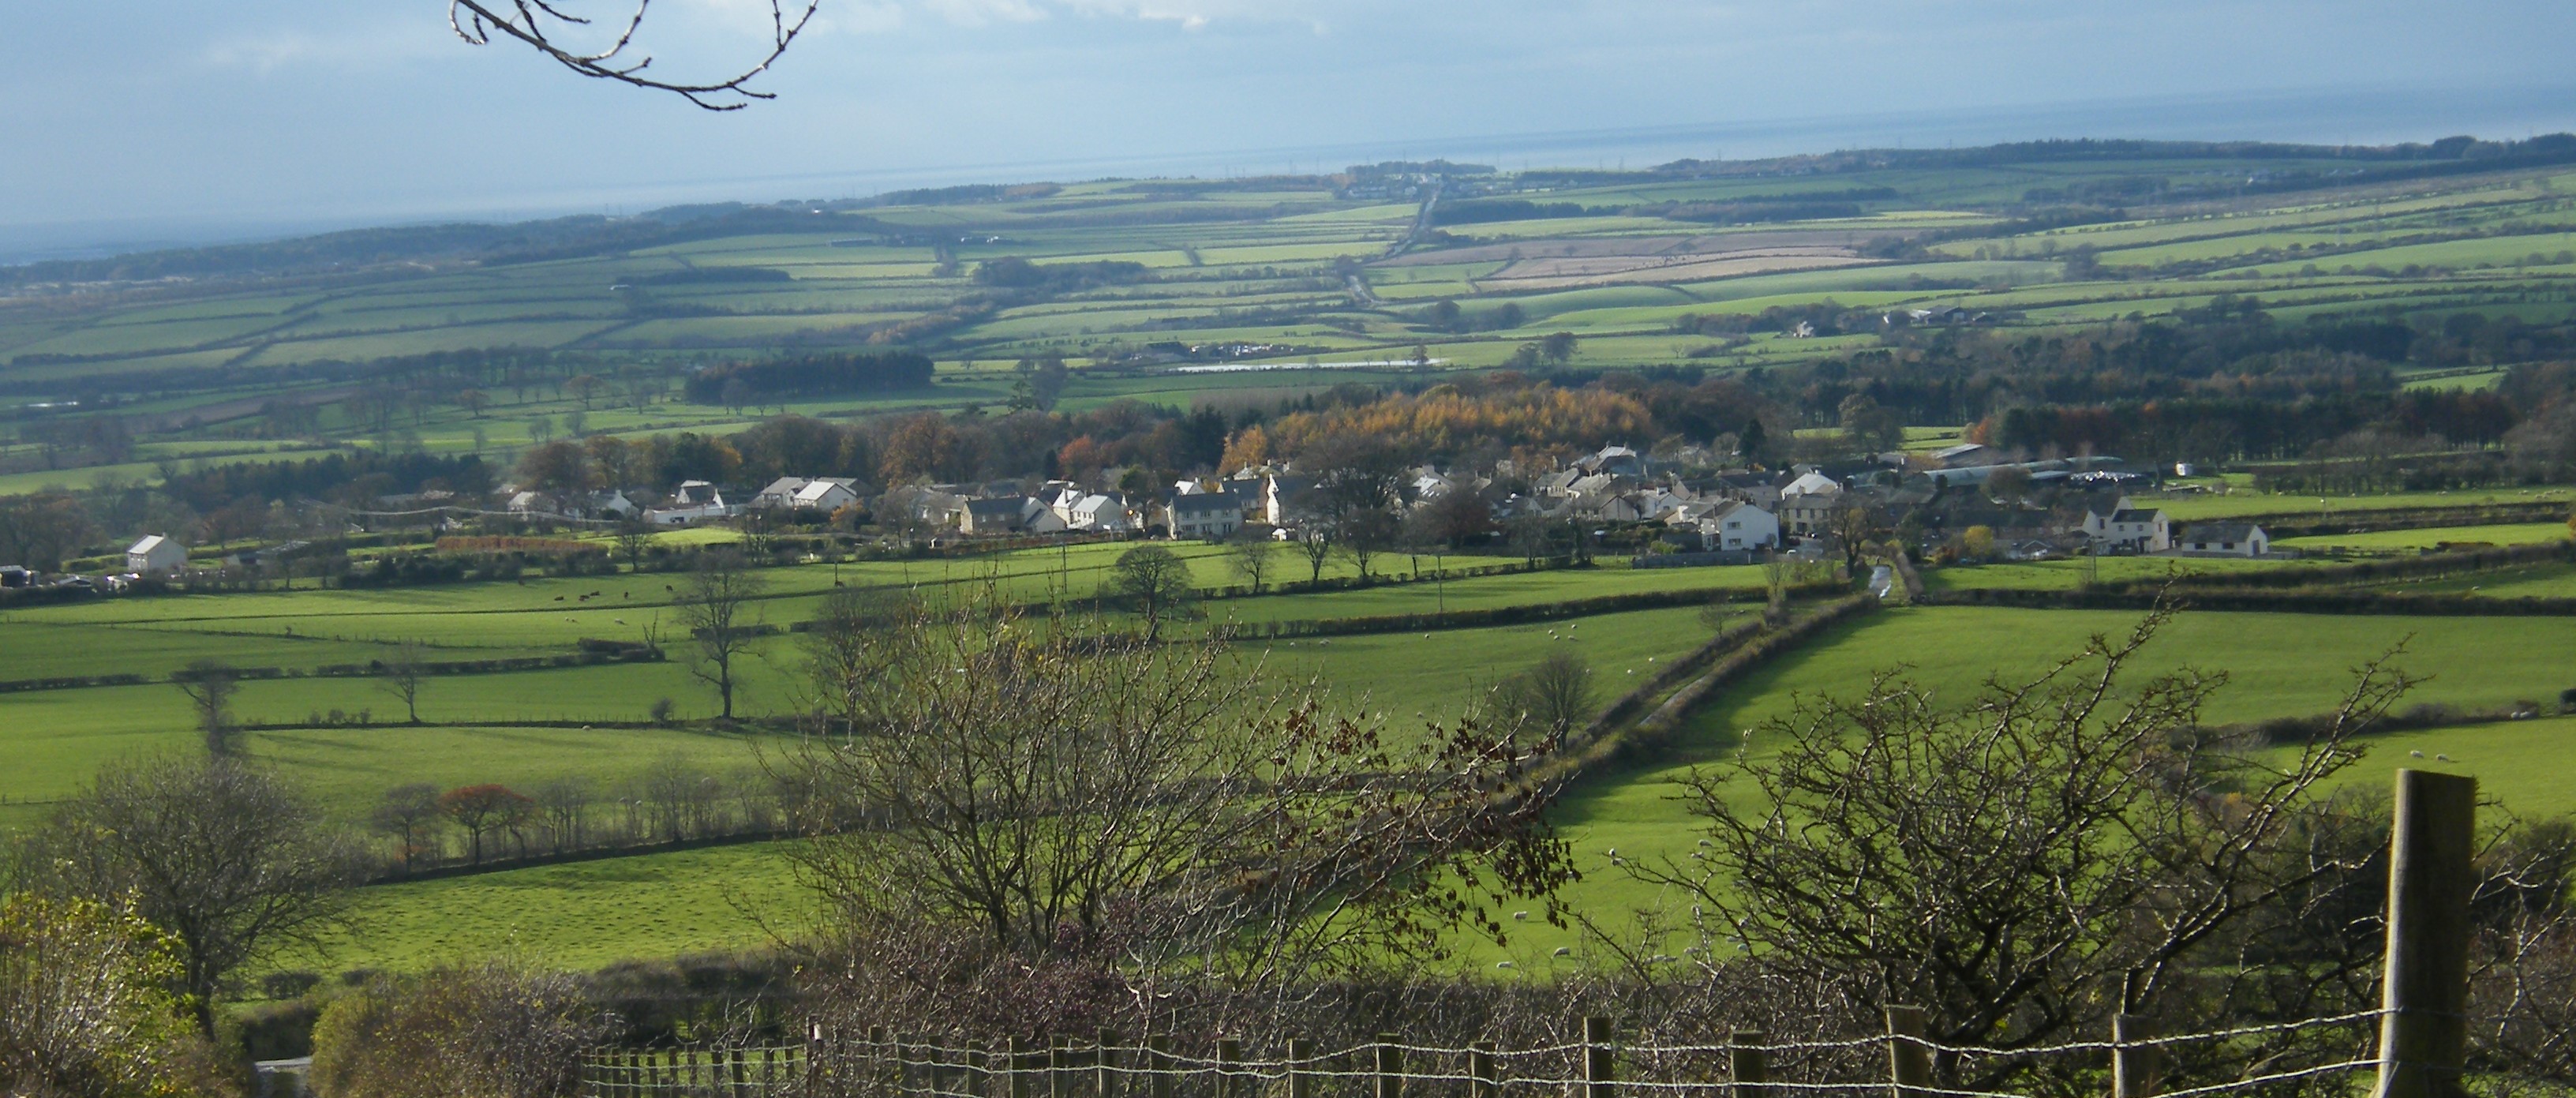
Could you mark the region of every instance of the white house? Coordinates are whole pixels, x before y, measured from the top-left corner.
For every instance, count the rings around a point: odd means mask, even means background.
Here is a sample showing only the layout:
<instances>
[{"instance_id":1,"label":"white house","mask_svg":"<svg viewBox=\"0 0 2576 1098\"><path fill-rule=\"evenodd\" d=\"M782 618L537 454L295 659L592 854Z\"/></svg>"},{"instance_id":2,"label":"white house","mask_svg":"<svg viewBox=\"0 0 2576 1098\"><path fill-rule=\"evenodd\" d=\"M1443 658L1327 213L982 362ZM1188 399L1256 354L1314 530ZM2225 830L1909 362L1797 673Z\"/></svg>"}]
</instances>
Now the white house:
<instances>
[{"instance_id":1,"label":"white house","mask_svg":"<svg viewBox=\"0 0 2576 1098\"><path fill-rule=\"evenodd\" d=\"M1746 502L1730 500L1718 504L1699 516L1695 524L1702 534L1707 549L1729 551L1750 551L1775 546L1780 543L1780 523L1776 515Z\"/></svg>"},{"instance_id":2,"label":"white house","mask_svg":"<svg viewBox=\"0 0 2576 1098\"><path fill-rule=\"evenodd\" d=\"M185 567L188 558L186 549L165 535L147 535L135 542L126 552L128 571L148 575L171 573Z\"/></svg>"},{"instance_id":3,"label":"white house","mask_svg":"<svg viewBox=\"0 0 2576 1098\"><path fill-rule=\"evenodd\" d=\"M2087 511L2081 530L2099 549L2149 553L2166 551L2172 547L2170 519L2160 510L2131 508L2124 497L2116 509L2108 512Z\"/></svg>"},{"instance_id":4,"label":"white house","mask_svg":"<svg viewBox=\"0 0 2576 1098\"><path fill-rule=\"evenodd\" d=\"M1272 475L1265 483L1262 498L1265 522L1275 527L1288 527L1315 516L1320 502L1313 477L1291 475Z\"/></svg>"},{"instance_id":5,"label":"white house","mask_svg":"<svg viewBox=\"0 0 2576 1098\"><path fill-rule=\"evenodd\" d=\"M830 512L857 501L856 482L853 478L818 478L782 477L772 482L755 497L751 506L775 509L806 509Z\"/></svg>"},{"instance_id":6,"label":"white house","mask_svg":"<svg viewBox=\"0 0 2576 1098\"><path fill-rule=\"evenodd\" d=\"M2212 522L2192 524L2173 536L2172 550L2179 553L2252 557L2264 555L2270 548L2270 537L2258 525L2247 523Z\"/></svg>"},{"instance_id":7,"label":"white house","mask_svg":"<svg viewBox=\"0 0 2576 1098\"><path fill-rule=\"evenodd\" d=\"M1177 539L1221 540L1235 533L1243 524L1243 505L1229 492L1212 493L1200 492L1177 495L1166 505L1166 527L1171 537Z\"/></svg>"},{"instance_id":8,"label":"white house","mask_svg":"<svg viewBox=\"0 0 2576 1098\"><path fill-rule=\"evenodd\" d=\"M1093 494L1085 497L1072 506L1068 525L1071 529L1098 532L1125 532L1135 527L1128 517L1124 501L1111 495Z\"/></svg>"},{"instance_id":9,"label":"white house","mask_svg":"<svg viewBox=\"0 0 2576 1098\"><path fill-rule=\"evenodd\" d=\"M707 481L683 481L667 505L646 512L646 520L655 525L684 526L729 517L737 512L724 501L719 489Z\"/></svg>"}]
</instances>

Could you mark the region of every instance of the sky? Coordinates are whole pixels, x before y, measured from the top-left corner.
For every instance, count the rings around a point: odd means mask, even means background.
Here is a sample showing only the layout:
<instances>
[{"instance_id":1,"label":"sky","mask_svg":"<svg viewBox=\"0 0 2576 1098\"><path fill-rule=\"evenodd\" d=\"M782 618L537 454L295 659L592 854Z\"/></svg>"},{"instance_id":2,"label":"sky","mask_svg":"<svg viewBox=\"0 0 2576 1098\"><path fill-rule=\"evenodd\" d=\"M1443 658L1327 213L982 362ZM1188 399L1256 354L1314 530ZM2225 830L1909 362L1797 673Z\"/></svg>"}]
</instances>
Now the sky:
<instances>
[{"instance_id":1,"label":"sky","mask_svg":"<svg viewBox=\"0 0 2576 1098\"><path fill-rule=\"evenodd\" d=\"M757 86L779 98L714 115L671 96L582 79L515 45L468 46L449 32L444 0L11 0L0 51L0 261L395 222L637 211L678 201L856 197L899 186L1009 180L1330 170L1361 160L1440 157L1519 165L1644 165L1683 156L1758 156L1865 146L1967 144L2045 137L2187 137L2366 142L2576 130L2576 77L2563 63L2576 12L2565 0L2046 0L903 0L824 0L814 26ZM705 76L761 55L768 0L654 0L638 46L673 76ZM633 0L569 0L571 9L611 16Z\"/></svg>"}]
</instances>

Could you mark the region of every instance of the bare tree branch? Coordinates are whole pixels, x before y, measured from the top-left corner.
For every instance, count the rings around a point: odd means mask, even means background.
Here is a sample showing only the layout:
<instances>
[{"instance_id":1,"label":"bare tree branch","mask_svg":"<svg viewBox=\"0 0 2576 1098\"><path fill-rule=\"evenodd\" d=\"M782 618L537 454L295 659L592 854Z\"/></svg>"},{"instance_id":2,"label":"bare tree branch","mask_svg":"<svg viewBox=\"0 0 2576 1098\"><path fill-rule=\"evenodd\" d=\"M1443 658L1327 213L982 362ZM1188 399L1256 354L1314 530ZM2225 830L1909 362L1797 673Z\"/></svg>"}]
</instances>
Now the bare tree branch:
<instances>
[{"instance_id":1,"label":"bare tree branch","mask_svg":"<svg viewBox=\"0 0 2576 1098\"><path fill-rule=\"evenodd\" d=\"M545 0L450 0L450 27L463 41L476 46L491 44L495 34L522 42L580 75L678 94L704 110L737 111L753 100L774 99L775 94L750 90L746 84L766 71L781 57L814 16L821 0L806 0L800 12L790 0L770 0L772 25L770 49L757 63L726 79L698 84L673 81L646 74L654 59L648 54L632 52L653 0L632 0L634 6L613 38L602 49L584 50L559 43L559 36L599 24Z\"/></svg>"}]
</instances>

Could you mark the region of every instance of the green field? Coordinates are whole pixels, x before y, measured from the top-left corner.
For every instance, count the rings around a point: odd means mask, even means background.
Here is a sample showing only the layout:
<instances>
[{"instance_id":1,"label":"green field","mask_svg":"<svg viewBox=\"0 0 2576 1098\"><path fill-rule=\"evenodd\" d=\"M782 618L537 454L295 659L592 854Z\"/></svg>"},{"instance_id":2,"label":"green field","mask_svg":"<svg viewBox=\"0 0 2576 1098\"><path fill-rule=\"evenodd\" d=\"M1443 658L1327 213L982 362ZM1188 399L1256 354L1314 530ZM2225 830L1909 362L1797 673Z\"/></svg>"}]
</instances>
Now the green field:
<instances>
[{"instance_id":1,"label":"green field","mask_svg":"<svg viewBox=\"0 0 2576 1098\"><path fill-rule=\"evenodd\" d=\"M842 424L921 410L1009 425L1022 359L1058 354L1072 367L1056 411L1157 425L1133 406L1222 413L1218 436L1256 421L1531 364L1532 342L1565 331L1576 347L1537 376L1707 395L1707 424L1737 411L1722 382L1801 377L1807 391L1769 390L1797 463L1835 444L1843 378L1802 378L1805 364L1883 362L1973 395L1902 434L1918 454L1982 435L2008 407L2053 398L1942 370L1952 340L2039 348L2249 298L2278 323L2398 321L2429 333L2468 314L2563 326L2576 306L2576 175L2560 165L2348 181L2359 159L2253 154L2013 159L1934 169L1850 159L1829 172L1505 174L1451 180L1437 232L1411 237L1422 206L1337 179L1103 180L988 197L840 204L795 220L507 255L393 256L359 270L244 274L0 297L0 494L150 483L236 463L345 454L481 456L505 477L541 438L736 435L784 413ZM428 681L415 727L376 681L316 672L381 659L411 641L444 662L564 656L585 640L679 640L676 573L620 574L374 590L277 590L105 599L0 612L0 681L130 673L149 684L0 692L0 829L34 821L111 759L198 747L173 672L209 657L278 673L245 683L235 709L251 730L247 750L310 788L334 818L356 822L393 785L585 780L611 801L658 767L748 782L783 733L717 729L713 694L678 661L446 675ZM1456 716L1497 680L1553 651L1579 651L1596 671L1601 705L1709 637L1698 601L1761 589L1762 568L1632 569L1606 554L1597 567L1467 578L1512 556L1384 554L1365 588L1208 599L1197 628L1477 611L1646 593L1684 604L1528 624L1244 641L1241 655L1405 729ZM746 908L791 909L795 894L775 844L613 858L367 888L364 927L314 968L400 967L501 950L573 967L766 942ZM1587 876L1571 899L1603 921L1658 902L1605 857L1686 856L1692 835L1670 792L1675 773L1767 747L1743 734L1813 692L1848 693L1894 665L1959 702L1988 674L2024 675L2135 614L1910 606L1845 625L1712 698L1659 759L1585 776L1559 813ZM2358 662L2404 640L2419 700L2486 707L2576 687L2576 618L2193 614L2173 622L2148 662L2228 672L2212 721L2249 721L2326 709ZM1094 598L1126 543L761 569L753 620L782 628L809 619L835 589L905 590L942 604L987 597L1040 615ZM2554 717L2381 736L2346 782L2379 784L2401 759L2478 772L2509 809L2535 815L2576 810L2576 723ZM2183 523L2268 515L2309 528L2368 527L2374 512L2576 500L2565 484L2322 496L2264 491L2237 467L2135 498ZM776 354L914 348L935 361L931 383L736 407L681 398L692 371ZM2115 557L1927 569L1932 590L2037 589L2314 566L2309 562ZM2484 400L2542 355L2502 334L2441 361L2416 350L2354 368L2383 389ZM2528 544L2568 537L2564 524L2534 522L2290 538L2283 547L2394 556L2444 543ZM2551 563L2390 585L2485 598L2576 598L2576 567ZM783 717L796 707L797 637L764 638L741 667L743 716ZM892 482L1074 474L1069 438ZM325 514L251 516L261 542L375 532L352 485ZM1810 221L1735 223L1687 207L1815 194L1858 196ZM1524 473L1612 440L1659 452L1717 442L1701 428L1512 450ZM1547 974L1572 936L1535 929L1468 962ZM1050 265L1134 263L1092 279L1004 289L987 274L1004 258ZM1165 456L1103 458L1079 473L1197 474L1215 459L1204 438L1180 470ZM1241 586L1226 549L1175 543L1201 589ZM1905 310L1950 306L1987 315L1977 330L1896 333ZM1492 198L1550 205L1516 221L1457 217L1457 203ZM1835 314L1850 328L1801 339L1772 309ZM111 553L155 516L122 515L76 555ZM2230 354L2209 376L2254 380L2282 364ZM2434 446L2444 458L2500 458L2493 437ZM735 538L729 530L659 534L672 549ZM1306 563L1282 547L1269 582L1306 578ZM2256 172L2312 181L2302 190L2239 187ZM2300 462L2323 452L2285 445L2245 461ZM2064 204L2109 220L2074 225L2047 215Z\"/></svg>"},{"instance_id":2,"label":"green field","mask_svg":"<svg viewBox=\"0 0 2576 1098\"><path fill-rule=\"evenodd\" d=\"M1875 672L1898 667L1951 703L1963 702L1990 673L2012 678L2073 651L2090 632L2126 630L2136 614L1920 607L1894 610L1833 630L1824 639L1759 671L1698 715L1661 761L1593 774L1573 791L1559 817L1587 878L1568 894L1576 909L1613 926L1660 899L1606 861L1613 847L1625 858L1680 857L1691 848L1690 824L1671 797L1670 779L1690 766L1721 764L1740 749L1762 753L1760 738L1745 743L1741 731L1789 712L1799 695L1857 692ZM612 942L631 940L668 952L758 944L760 928L724 899L731 891L794 910L783 863L772 848L756 846L528 870L368 890L367 909L380 914L381 929L332 964L399 964L505 944L585 965L620 955ZM2359 663L2402 641L2409 648L2396 665L2428 679L2406 701L2482 705L2555 694L2572 672L2565 653L2576 651L2576 621L2517 618L2339 618L2332 632L2299 615L2198 613L2182 615L2154 642L2140 666L2144 674L2186 666L2230 675L2207 717L2221 723L2318 712L2333 705ZM2338 781L2373 788L2397 765L2423 765L2478 773L2507 810L2533 817L2576 811L2576 792L2565 781L2576 722L2550 719L2368 736L2369 755ZM1456 663L1517 659L1548 644L1542 631L1475 639L1481 657L1450 658L1469 637L1444 632L1438 657L1422 654L1409 638L1335 638L1330 656L1272 654L1343 684L1373 686L1373 700L1403 718L1401 696L1437 705L1464 692ZM1654 637L1690 629L1686 610L1584 619L1585 651L1606 669L1658 652ZM1524 979L1581 961L1551 956L1578 938L1534 923L1518 925L1510 948L1475 947L1464 962L1482 970L1509 958Z\"/></svg>"},{"instance_id":3,"label":"green field","mask_svg":"<svg viewBox=\"0 0 2576 1098\"><path fill-rule=\"evenodd\" d=\"M2500 546L2534 544L2567 540L2571 535L2570 525L2560 522L2483 526L2439 527L2275 539L2278 546L2313 551L2341 548L2360 550L2428 549L2447 544L2484 544Z\"/></svg>"}]
</instances>

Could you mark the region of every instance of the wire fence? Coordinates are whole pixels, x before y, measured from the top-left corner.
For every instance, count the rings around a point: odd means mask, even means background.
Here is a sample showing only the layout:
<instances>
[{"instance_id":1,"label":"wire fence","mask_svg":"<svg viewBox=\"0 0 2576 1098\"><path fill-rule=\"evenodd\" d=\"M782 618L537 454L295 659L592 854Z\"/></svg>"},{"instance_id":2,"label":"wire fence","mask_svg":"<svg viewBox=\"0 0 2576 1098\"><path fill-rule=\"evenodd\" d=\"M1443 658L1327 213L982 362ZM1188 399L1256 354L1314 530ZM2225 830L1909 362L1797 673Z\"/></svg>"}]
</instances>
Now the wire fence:
<instances>
[{"instance_id":1,"label":"wire fence","mask_svg":"<svg viewBox=\"0 0 2576 1098\"><path fill-rule=\"evenodd\" d=\"M1522 1048L1414 1043L1395 1035L1328 1050L1294 1037L1258 1045L1220 1038L1183 1048L1166 1038L1127 1041L1110 1032L1086 1039L984 1041L815 1030L803 1044L616 1052L592 1057L585 1065L585 1093L593 1098L842 1098L1506 1098L1599 1098L1693 1092L1737 1098L1777 1098L1827 1092L1888 1098L2052 1098L2065 1090L1986 1089L1957 1080L2013 1076L1994 1067L2051 1065L2109 1079L2118 1098L2186 1098L2225 1093L2280 1095L2350 1091L2352 1073L2383 1067L2379 1056L2348 1053L2374 1045L2369 1031L2387 1013L2381 1010L2174 1035L2121 1032L2109 1040L2079 1040L2032 1047L1949 1045L1921 1036L1920 1011L1892 1007L1888 1033L1836 1040L1774 1041L1750 1031L1708 1044L1622 1044L1606 1018L1587 1019L1583 1040ZM2158 1069L2177 1048L2349 1028L2350 1040L2322 1042L2311 1055L2325 1062L2290 1066L2277 1049L2249 1054L2237 1076L2175 1089L2157 1089ZM1875 1060L1885 1071L1854 1070Z\"/></svg>"},{"instance_id":2,"label":"wire fence","mask_svg":"<svg viewBox=\"0 0 2576 1098\"><path fill-rule=\"evenodd\" d=\"M1327 1050L1296 1036L1253 1043L1228 1037L1182 1047L1163 1035L1132 1042L1113 1032L1042 1042L924 1038L873 1026L862 1033L814 1027L800 1046L608 1053L584 1064L588 1098L1218 1098L1611 1098L1695 1091L1735 1098L1789 1098L1816 1091L1901 1098L2066 1098L2108 1090L2113 1098L2194 1098L2222 1094L2264 1098L2350 1097L2369 1068L2383 1097L2422 1098L2459 1092L2465 1057L2476 782L2466 777L2400 769L2395 787L2382 1009L2159 1036L2146 1018L2118 1016L2109 1039L2026 1045L1947 1044L1929 1038L1922 1007L1888 1006L1884 1032L1837 1039L1776 1041L1750 1030L1707 1044L1620 1043L1609 1017L1587 1017L1578 1040L1506 1050L1497 1043L1427 1044L1384 1033L1367 1042ZM2169 1063L2184 1087L2160 1087Z\"/></svg>"}]
</instances>

